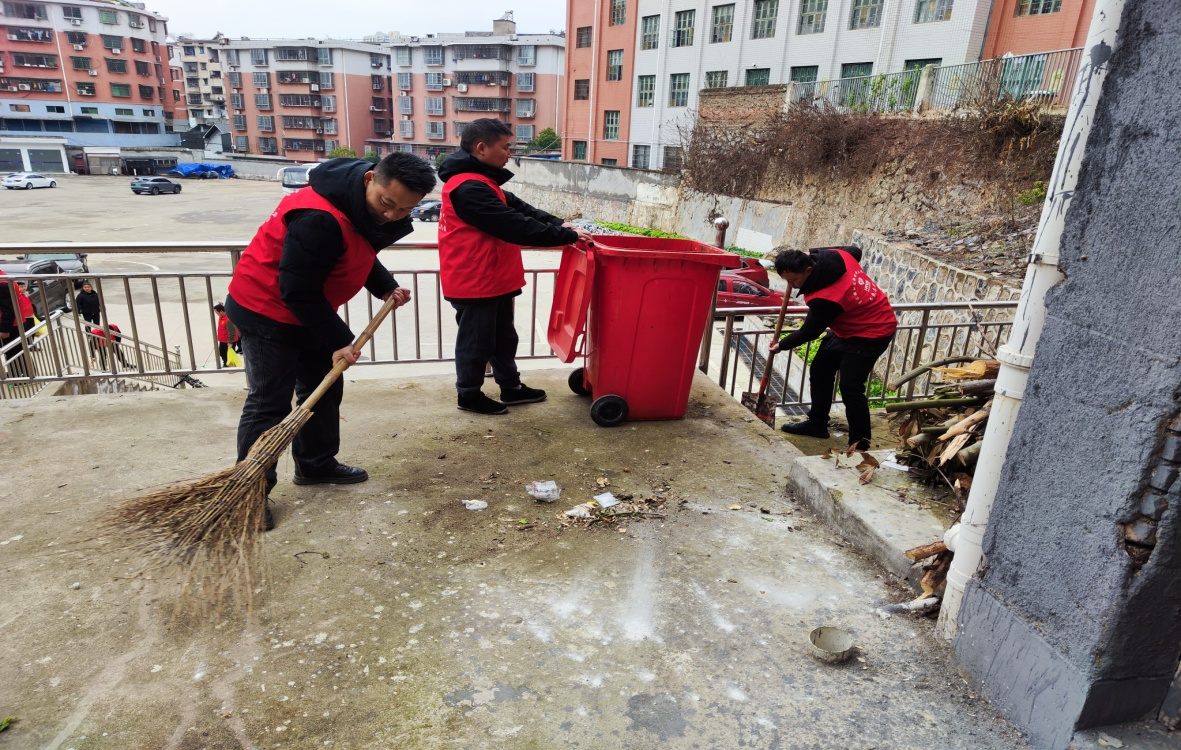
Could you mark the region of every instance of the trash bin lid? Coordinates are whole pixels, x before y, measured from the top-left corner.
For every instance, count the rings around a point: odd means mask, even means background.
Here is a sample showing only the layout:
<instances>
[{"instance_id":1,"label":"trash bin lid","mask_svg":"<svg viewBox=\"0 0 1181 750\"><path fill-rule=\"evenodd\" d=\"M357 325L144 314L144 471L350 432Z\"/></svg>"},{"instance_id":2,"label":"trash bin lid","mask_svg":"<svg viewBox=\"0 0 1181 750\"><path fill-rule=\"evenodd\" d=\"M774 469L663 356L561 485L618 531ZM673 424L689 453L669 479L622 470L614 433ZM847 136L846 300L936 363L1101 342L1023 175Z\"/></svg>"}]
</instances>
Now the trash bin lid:
<instances>
[{"instance_id":1,"label":"trash bin lid","mask_svg":"<svg viewBox=\"0 0 1181 750\"><path fill-rule=\"evenodd\" d=\"M693 240L674 238L664 238L624 235L593 235L595 253L605 257L636 257L640 256L653 259L687 261L719 266L725 268L738 268L741 264L741 258L722 249Z\"/></svg>"},{"instance_id":2,"label":"trash bin lid","mask_svg":"<svg viewBox=\"0 0 1181 750\"><path fill-rule=\"evenodd\" d=\"M571 363L579 353L580 343L585 331L594 273L593 249L569 244L564 248L558 276L555 282L554 298L547 335L551 347L563 363Z\"/></svg>"}]
</instances>

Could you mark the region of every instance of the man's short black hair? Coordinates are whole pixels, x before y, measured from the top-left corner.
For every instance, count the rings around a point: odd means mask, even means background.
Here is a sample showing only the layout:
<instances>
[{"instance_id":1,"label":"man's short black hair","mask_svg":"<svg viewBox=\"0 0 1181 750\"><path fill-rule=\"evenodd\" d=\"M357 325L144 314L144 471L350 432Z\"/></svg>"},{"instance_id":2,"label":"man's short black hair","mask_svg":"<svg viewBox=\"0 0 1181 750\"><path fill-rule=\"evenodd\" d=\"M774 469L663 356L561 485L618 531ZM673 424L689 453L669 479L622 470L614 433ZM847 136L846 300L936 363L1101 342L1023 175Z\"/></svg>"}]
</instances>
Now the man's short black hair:
<instances>
[{"instance_id":1,"label":"man's short black hair","mask_svg":"<svg viewBox=\"0 0 1181 750\"><path fill-rule=\"evenodd\" d=\"M478 143L483 143L489 146L495 145L504 135L512 136L512 129L501 120L490 118L479 118L466 125L461 138L460 148L470 154Z\"/></svg>"},{"instance_id":2,"label":"man's short black hair","mask_svg":"<svg viewBox=\"0 0 1181 750\"><path fill-rule=\"evenodd\" d=\"M775 270L777 274L802 272L805 268L810 268L814 266L814 262L810 255L800 250L794 249L783 249L775 257Z\"/></svg>"},{"instance_id":3,"label":"man's short black hair","mask_svg":"<svg viewBox=\"0 0 1181 750\"><path fill-rule=\"evenodd\" d=\"M425 159L407 152L393 152L381 160L374 169L375 179L380 186L387 186L391 180L396 180L413 193L427 194L435 188L436 181L433 169Z\"/></svg>"}]
</instances>

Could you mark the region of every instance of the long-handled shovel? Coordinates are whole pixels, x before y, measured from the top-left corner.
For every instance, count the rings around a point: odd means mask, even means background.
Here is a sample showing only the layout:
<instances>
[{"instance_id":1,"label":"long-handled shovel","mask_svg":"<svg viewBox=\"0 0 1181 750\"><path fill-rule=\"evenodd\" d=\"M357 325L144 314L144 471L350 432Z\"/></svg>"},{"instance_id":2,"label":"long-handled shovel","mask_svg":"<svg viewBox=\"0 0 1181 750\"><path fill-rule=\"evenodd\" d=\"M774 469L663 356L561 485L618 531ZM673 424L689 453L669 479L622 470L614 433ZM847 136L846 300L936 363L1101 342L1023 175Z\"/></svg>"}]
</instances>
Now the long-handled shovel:
<instances>
[{"instance_id":1,"label":"long-handled shovel","mask_svg":"<svg viewBox=\"0 0 1181 750\"><path fill-rule=\"evenodd\" d=\"M278 424L260 435L244 460L224 471L135 498L110 512L101 528L103 533L117 536L125 548L144 559L141 571L167 575L176 581L178 600L191 596L217 609L228 600L249 607L252 593L252 576L262 534L267 499L266 472L288 448L296 435L312 416L312 408L350 364L342 359L334 366L311 395ZM395 297L389 298L355 341L352 348L359 353L389 313L398 305Z\"/></svg>"},{"instance_id":2,"label":"long-handled shovel","mask_svg":"<svg viewBox=\"0 0 1181 750\"><path fill-rule=\"evenodd\" d=\"M774 426L775 406L773 399L767 399L767 392L773 369L775 352L769 352L766 360L763 374L757 392L744 392L741 398L741 403L747 408L752 410L759 419L770 426ZM786 290L774 330L773 342L779 341L792 291L790 283Z\"/></svg>"}]
</instances>

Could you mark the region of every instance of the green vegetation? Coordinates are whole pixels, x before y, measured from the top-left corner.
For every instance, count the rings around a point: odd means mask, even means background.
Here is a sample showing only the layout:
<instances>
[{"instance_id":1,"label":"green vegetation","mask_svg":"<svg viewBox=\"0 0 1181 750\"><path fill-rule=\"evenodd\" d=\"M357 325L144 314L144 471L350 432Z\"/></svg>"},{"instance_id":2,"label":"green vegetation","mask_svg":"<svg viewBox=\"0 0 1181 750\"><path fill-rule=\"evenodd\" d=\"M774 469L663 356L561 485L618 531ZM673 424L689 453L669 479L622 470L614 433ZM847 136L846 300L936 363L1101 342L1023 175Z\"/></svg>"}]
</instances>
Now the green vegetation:
<instances>
[{"instance_id":1,"label":"green vegetation","mask_svg":"<svg viewBox=\"0 0 1181 750\"><path fill-rule=\"evenodd\" d=\"M366 151L361 158L374 164L377 164L383 158L373 151Z\"/></svg>"},{"instance_id":2,"label":"green vegetation","mask_svg":"<svg viewBox=\"0 0 1181 750\"><path fill-rule=\"evenodd\" d=\"M17 717L13 716L9 716L0 721L0 733L8 729L12 722L16 721Z\"/></svg>"},{"instance_id":3,"label":"green vegetation","mask_svg":"<svg viewBox=\"0 0 1181 750\"><path fill-rule=\"evenodd\" d=\"M596 223L606 228L635 235L658 238L683 239L689 239L681 235L670 233L655 229L649 229L632 226L620 223L597 221Z\"/></svg>"},{"instance_id":4,"label":"green vegetation","mask_svg":"<svg viewBox=\"0 0 1181 750\"><path fill-rule=\"evenodd\" d=\"M1020 203L1026 206L1036 205L1044 202L1047 194L1045 181L1034 181L1032 189L1017 193L1017 198Z\"/></svg>"},{"instance_id":5,"label":"green vegetation","mask_svg":"<svg viewBox=\"0 0 1181 750\"><path fill-rule=\"evenodd\" d=\"M535 138L528 143L528 151L547 150L559 149L561 142L560 136L551 128L545 128L539 132Z\"/></svg>"},{"instance_id":6,"label":"green vegetation","mask_svg":"<svg viewBox=\"0 0 1181 750\"><path fill-rule=\"evenodd\" d=\"M449 155L445 153L439 153L435 158L436 168L441 167L443 163Z\"/></svg>"},{"instance_id":7,"label":"green vegetation","mask_svg":"<svg viewBox=\"0 0 1181 750\"><path fill-rule=\"evenodd\" d=\"M357 158L357 154L356 151L348 147L342 147L344 146L335 148L328 152L327 157L330 158Z\"/></svg>"},{"instance_id":8,"label":"green vegetation","mask_svg":"<svg viewBox=\"0 0 1181 750\"><path fill-rule=\"evenodd\" d=\"M736 246L729 246L724 249L728 252L748 257L761 258L765 255L764 254L756 251L752 251Z\"/></svg>"}]
</instances>

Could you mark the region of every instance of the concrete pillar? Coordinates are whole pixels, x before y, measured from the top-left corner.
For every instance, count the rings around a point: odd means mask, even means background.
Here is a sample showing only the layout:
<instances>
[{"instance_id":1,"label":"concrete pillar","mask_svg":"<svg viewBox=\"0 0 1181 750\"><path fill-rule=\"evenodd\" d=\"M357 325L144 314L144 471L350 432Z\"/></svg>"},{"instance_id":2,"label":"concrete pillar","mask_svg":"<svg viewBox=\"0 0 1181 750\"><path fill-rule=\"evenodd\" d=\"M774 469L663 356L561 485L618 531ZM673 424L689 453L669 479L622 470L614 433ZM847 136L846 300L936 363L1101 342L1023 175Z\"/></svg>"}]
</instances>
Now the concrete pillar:
<instances>
[{"instance_id":1,"label":"concrete pillar","mask_svg":"<svg viewBox=\"0 0 1181 750\"><path fill-rule=\"evenodd\" d=\"M1181 154L1173 139L1181 127L1181 77L1176 76L1174 40L1181 34L1181 6L1173 0L1127 0L1122 18L1102 20L1120 27L1121 44L1114 50L1099 44L1083 52L1089 64L1109 66L1059 251L1064 280L1047 294L1046 318L1008 450L984 542L983 574L968 584L960 614L956 653L990 698L1042 748L1066 748L1074 730L1153 716L1163 701L1181 654L1181 481L1177 480L1181 415L1181 258L1176 217L1181 215Z\"/></svg>"}]
</instances>

